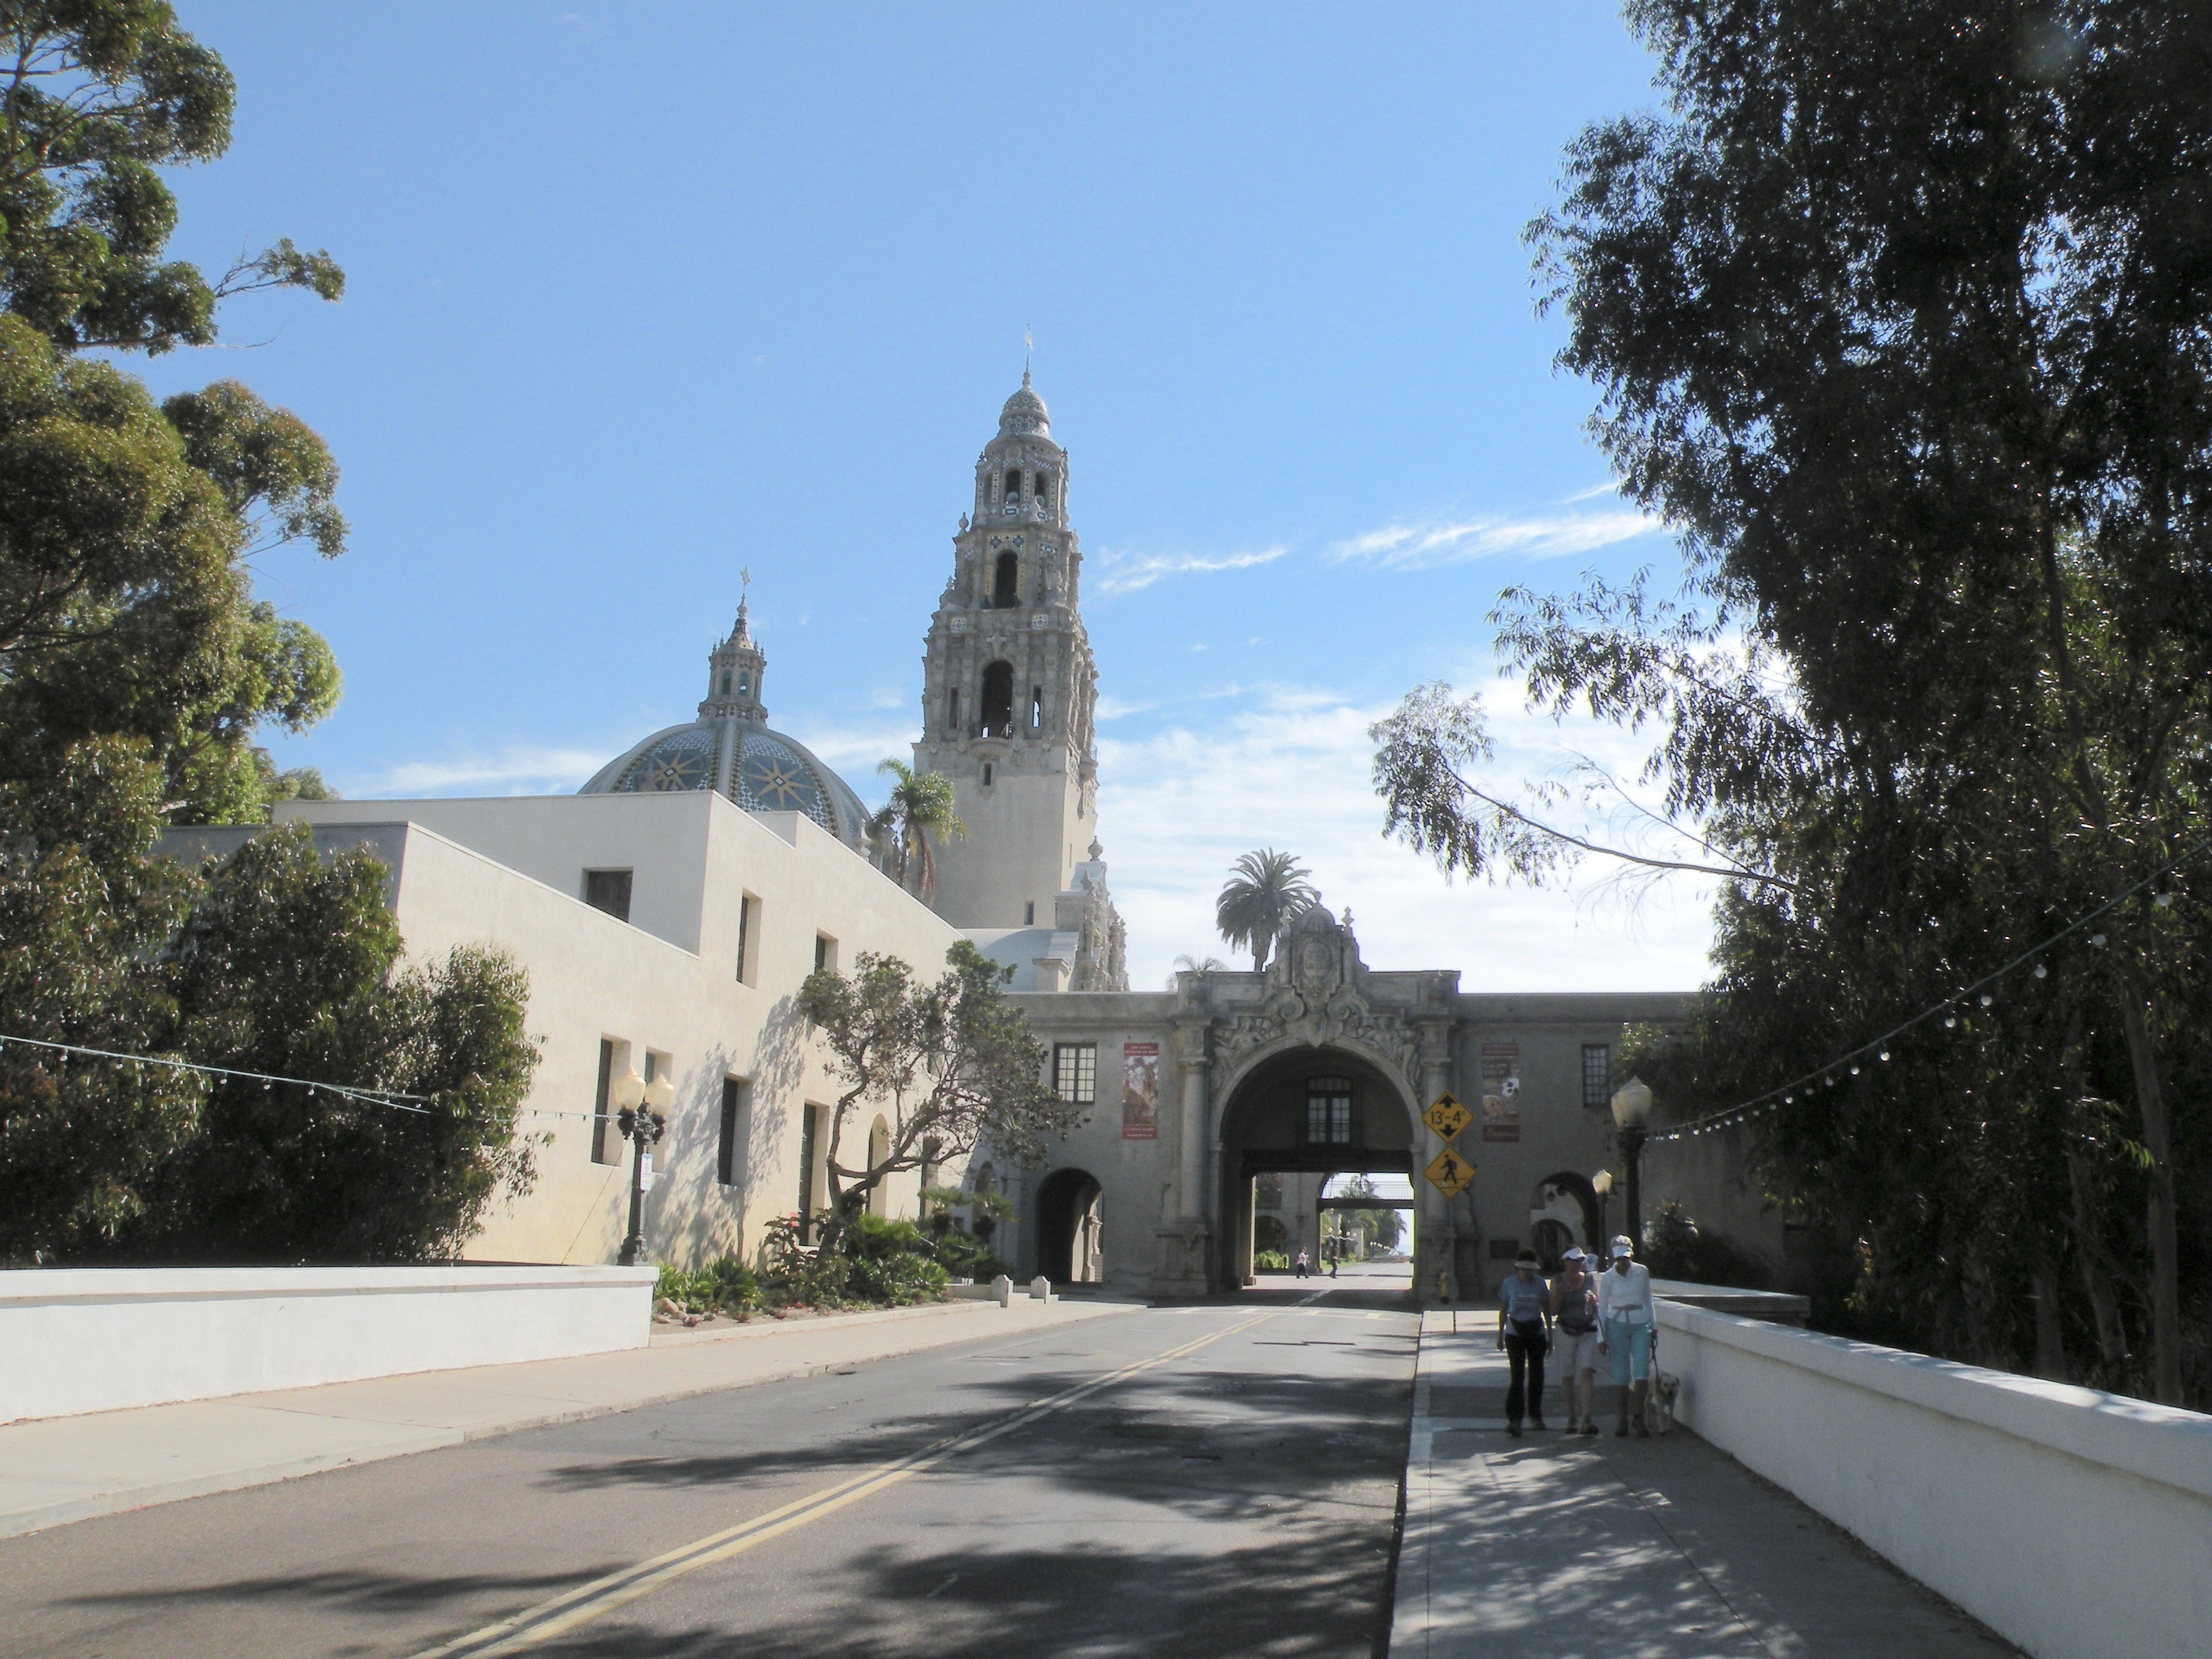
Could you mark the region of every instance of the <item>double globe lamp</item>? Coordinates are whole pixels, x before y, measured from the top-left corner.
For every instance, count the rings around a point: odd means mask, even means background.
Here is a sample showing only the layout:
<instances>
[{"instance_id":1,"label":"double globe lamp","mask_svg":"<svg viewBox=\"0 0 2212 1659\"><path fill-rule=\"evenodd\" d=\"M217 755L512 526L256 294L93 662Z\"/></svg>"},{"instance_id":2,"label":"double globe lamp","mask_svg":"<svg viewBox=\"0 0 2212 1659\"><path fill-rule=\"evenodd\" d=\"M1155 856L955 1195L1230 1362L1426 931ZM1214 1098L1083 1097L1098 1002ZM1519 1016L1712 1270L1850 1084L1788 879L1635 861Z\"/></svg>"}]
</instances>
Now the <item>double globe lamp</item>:
<instances>
[{"instance_id":1,"label":"double globe lamp","mask_svg":"<svg viewBox=\"0 0 2212 1659\"><path fill-rule=\"evenodd\" d=\"M619 1265L634 1266L645 1255L642 1218L645 1164L649 1150L665 1133L666 1115L674 1099L675 1087L664 1073L647 1084L634 1068L629 1067L611 1083L609 1104L616 1108L616 1124L619 1135L634 1147L628 1231L618 1256Z\"/></svg>"}]
</instances>

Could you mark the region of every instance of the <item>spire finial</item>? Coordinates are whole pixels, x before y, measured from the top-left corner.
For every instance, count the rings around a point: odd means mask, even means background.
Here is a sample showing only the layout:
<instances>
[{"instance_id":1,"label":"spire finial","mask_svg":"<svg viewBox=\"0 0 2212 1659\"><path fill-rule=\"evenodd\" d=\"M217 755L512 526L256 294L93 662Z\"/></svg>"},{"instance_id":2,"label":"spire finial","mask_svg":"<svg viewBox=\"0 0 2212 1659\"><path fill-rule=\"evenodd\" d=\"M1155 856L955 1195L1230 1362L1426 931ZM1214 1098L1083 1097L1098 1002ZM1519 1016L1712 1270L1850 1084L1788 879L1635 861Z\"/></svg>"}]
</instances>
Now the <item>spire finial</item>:
<instances>
[{"instance_id":1,"label":"spire finial","mask_svg":"<svg viewBox=\"0 0 2212 1659\"><path fill-rule=\"evenodd\" d=\"M1030 327L1025 324L1024 337L1024 365L1023 386L1025 390L1030 388L1030 362L1033 353L1033 332Z\"/></svg>"},{"instance_id":2,"label":"spire finial","mask_svg":"<svg viewBox=\"0 0 2212 1659\"><path fill-rule=\"evenodd\" d=\"M749 592L750 576L749 567L740 567L741 596L733 637L740 643L749 643L748 611Z\"/></svg>"}]
</instances>

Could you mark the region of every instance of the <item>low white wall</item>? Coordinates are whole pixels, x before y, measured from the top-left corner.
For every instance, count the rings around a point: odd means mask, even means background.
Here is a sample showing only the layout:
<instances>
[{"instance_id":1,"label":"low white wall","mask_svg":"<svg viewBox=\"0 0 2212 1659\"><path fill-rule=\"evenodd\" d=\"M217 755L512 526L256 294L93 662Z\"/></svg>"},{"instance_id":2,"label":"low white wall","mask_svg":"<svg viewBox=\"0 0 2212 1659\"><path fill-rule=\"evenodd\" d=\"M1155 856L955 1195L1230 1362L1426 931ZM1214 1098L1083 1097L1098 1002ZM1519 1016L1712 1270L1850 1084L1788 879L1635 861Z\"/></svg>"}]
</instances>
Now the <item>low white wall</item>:
<instances>
[{"instance_id":1,"label":"low white wall","mask_svg":"<svg viewBox=\"0 0 2212 1659\"><path fill-rule=\"evenodd\" d=\"M1662 1301L1660 1367L1681 1377L1680 1420L2039 1659L2176 1659L2204 1654L2212 1634L2212 1417Z\"/></svg>"},{"instance_id":2,"label":"low white wall","mask_svg":"<svg viewBox=\"0 0 2212 1659\"><path fill-rule=\"evenodd\" d=\"M641 1346L648 1341L654 1267L430 1267L373 1268L15 1270L0 1273L0 1422L274 1390L398 1374L554 1358Z\"/></svg>"}]
</instances>

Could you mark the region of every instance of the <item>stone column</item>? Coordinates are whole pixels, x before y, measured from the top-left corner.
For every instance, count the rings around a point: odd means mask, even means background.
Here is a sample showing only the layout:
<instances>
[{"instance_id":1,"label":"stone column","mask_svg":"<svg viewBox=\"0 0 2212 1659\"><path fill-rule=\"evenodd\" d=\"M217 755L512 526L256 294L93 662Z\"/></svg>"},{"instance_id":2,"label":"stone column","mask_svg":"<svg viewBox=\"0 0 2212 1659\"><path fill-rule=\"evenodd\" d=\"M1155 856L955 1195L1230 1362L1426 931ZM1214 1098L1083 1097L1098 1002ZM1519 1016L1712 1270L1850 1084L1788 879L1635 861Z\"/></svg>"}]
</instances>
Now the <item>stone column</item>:
<instances>
[{"instance_id":1,"label":"stone column","mask_svg":"<svg viewBox=\"0 0 2212 1659\"><path fill-rule=\"evenodd\" d=\"M1208 1103L1209 1060L1206 1053L1205 1025L1178 1025L1178 1042L1182 1085L1177 1200L1178 1214L1186 1218L1203 1221L1210 1206L1204 1188L1204 1156Z\"/></svg>"},{"instance_id":2,"label":"stone column","mask_svg":"<svg viewBox=\"0 0 2212 1659\"><path fill-rule=\"evenodd\" d=\"M1156 1292L1199 1296L1212 1287L1211 1201L1206 1177L1206 1141L1208 1127L1210 1060L1207 1053L1208 1019L1178 1019L1175 1029L1176 1060L1182 1084L1177 1115L1172 1219L1160 1228Z\"/></svg>"}]
</instances>

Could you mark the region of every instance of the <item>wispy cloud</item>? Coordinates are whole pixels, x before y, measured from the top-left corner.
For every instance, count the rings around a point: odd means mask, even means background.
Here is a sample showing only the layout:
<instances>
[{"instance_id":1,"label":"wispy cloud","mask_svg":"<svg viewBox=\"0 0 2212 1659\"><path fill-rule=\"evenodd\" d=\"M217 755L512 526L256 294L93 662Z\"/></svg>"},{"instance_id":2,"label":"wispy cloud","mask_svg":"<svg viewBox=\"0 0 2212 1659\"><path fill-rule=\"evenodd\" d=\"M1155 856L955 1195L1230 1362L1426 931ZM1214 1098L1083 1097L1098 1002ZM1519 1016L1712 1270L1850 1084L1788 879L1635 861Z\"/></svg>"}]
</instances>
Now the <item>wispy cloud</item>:
<instances>
[{"instance_id":1,"label":"wispy cloud","mask_svg":"<svg viewBox=\"0 0 2212 1659\"><path fill-rule=\"evenodd\" d=\"M491 752L403 763L354 787L366 796L429 797L465 793L516 794L564 792L580 786L620 751L510 744Z\"/></svg>"},{"instance_id":2,"label":"wispy cloud","mask_svg":"<svg viewBox=\"0 0 2212 1659\"><path fill-rule=\"evenodd\" d=\"M1388 568L1417 569L1510 554L1532 557L1556 557L1589 551L1662 529L1662 521L1635 510L1519 517L1484 516L1467 520L1390 525L1339 542L1328 550L1334 559L1365 561Z\"/></svg>"},{"instance_id":3,"label":"wispy cloud","mask_svg":"<svg viewBox=\"0 0 2212 1659\"><path fill-rule=\"evenodd\" d=\"M1184 555L1156 556L1105 563L1093 582L1093 591L1104 594L1140 591L1168 577L1246 569L1271 563L1286 555L1288 547L1279 546L1222 556Z\"/></svg>"},{"instance_id":4,"label":"wispy cloud","mask_svg":"<svg viewBox=\"0 0 2212 1659\"><path fill-rule=\"evenodd\" d=\"M1607 495L1618 494L1621 488L1621 481L1612 479L1573 494L1565 499L1569 504L1577 503Z\"/></svg>"},{"instance_id":5,"label":"wispy cloud","mask_svg":"<svg viewBox=\"0 0 2212 1659\"><path fill-rule=\"evenodd\" d=\"M1332 908L1352 908L1366 961L1377 968L1460 968L1464 988L1489 990L1689 989L1709 975L1710 884L1686 876L1668 878L1628 910L1607 898L1605 866L1594 862L1570 891L1446 882L1428 860L1379 835L1383 810L1371 787L1370 724L1389 710L1320 685L1248 685L1228 707L1138 735L1101 735L1100 823L1115 901L1128 922L1131 982L1143 990L1162 984L1177 952L1228 956L1213 928L1213 901L1234 858L1262 845L1290 849L1309 866ZM1501 782L1553 774L1560 763L1562 732L1548 718L1525 711L1516 688L1501 687L1486 695ZM1624 775L1632 775L1647 744L1607 728L1582 727L1566 735Z\"/></svg>"}]
</instances>

